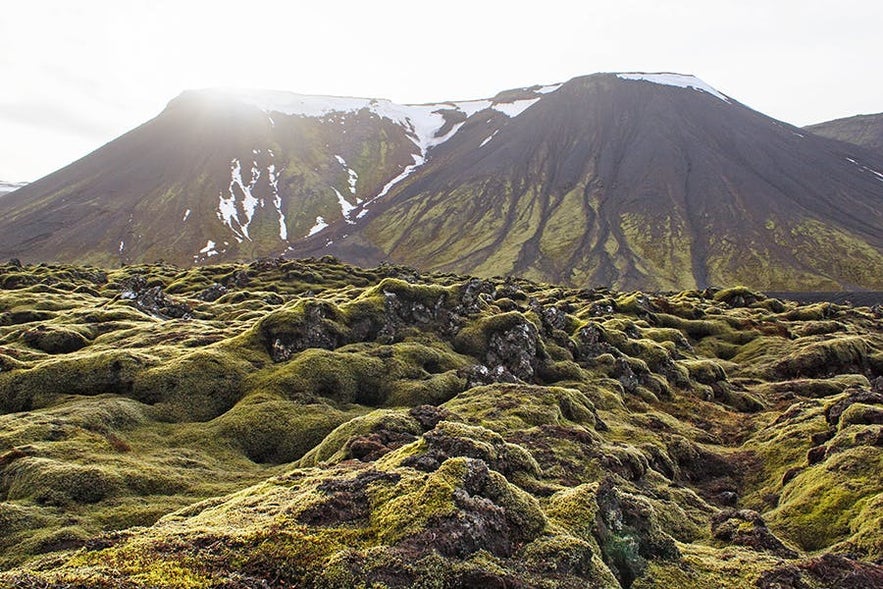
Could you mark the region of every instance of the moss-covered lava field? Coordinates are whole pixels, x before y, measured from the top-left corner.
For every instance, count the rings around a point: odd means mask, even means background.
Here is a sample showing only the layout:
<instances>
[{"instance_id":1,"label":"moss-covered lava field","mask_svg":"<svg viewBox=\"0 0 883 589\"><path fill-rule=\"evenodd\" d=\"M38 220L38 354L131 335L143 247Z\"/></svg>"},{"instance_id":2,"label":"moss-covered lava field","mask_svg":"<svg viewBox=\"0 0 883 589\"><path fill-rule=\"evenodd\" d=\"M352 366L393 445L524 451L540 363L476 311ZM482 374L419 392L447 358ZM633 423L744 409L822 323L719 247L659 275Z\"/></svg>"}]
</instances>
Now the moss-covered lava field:
<instances>
[{"instance_id":1,"label":"moss-covered lava field","mask_svg":"<svg viewBox=\"0 0 883 589\"><path fill-rule=\"evenodd\" d=\"M185 269L159 264L111 269L9 263L0 267L0 588L75 588L503 587L762 588L883 587L883 308L779 301L742 288L659 294L564 288L514 279L480 279L387 266L367 270L324 260L270 260Z\"/></svg>"}]
</instances>

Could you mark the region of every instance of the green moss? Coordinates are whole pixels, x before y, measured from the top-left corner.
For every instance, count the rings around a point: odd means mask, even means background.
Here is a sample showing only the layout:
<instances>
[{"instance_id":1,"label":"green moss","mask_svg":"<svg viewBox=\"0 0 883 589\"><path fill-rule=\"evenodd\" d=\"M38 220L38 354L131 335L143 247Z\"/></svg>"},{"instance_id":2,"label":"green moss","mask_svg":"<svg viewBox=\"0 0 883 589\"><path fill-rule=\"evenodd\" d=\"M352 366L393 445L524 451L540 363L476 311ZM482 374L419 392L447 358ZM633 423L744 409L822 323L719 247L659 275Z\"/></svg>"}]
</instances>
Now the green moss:
<instances>
[{"instance_id":1,"label":"green moss","mask_svg":"<svg viewBox=\"0 0 883 589\"><path fill-rule=\"evenodd\" d=\"M862 555L869 560L878 561L883 557L883 512L883 492L882 492L868 498L863 504L855 517L850 524L850 537L837 548Z\"/></svg>"},{"instance_id":2,"label":"green moss","mask_svg":"<svg viewBox=\"0 0 883 589\"><path fill-rule=\"evenodd\" d=\"M390 385L384 363L381 359L356 352L336 352L318 349L307 349L286 363L277 365L265 371L255 379L252 388L274 392L290 399L310 402L323 398L342 405L353 403L374 406L383 405L390 391Z\"/></svg>"},{"instance_id":3,"label":"green moss","mask_svg":"<svg viewBox=\"0 0 883 589\"><path fill-rule=\"evenodd\" d=\"M809 468L798 475L783 491L777 508L769 514L768 523L803 549L813 551L829 547L848 538L851 533L851 522L856 521L867 501L883 492L879 474L883 466L883 449L870 447L860 447L834 455L821 464Z\"/></svg>"},{"instance_id":4,"label":"green moss","mask_svg":"<svg viewBox=\"0 0 883 589\"><path fill-rule=\"evenodd\" d=\"M135 399L153 406L159 419L171 421L206 421L218 416L230 409L243 395L242 382L251 365L237 358L231 353L216 349L203 349L185 355L143 372L135 380L131 394Z\"/></svg>"},{"instance_id":5,"label":"green moss","mask_svg":"<svg viewBox=\"0 0 883 589\"><path fill-rule=\"evenodd\" d=\"M762 300L767 297L744 286L737 286L720 290L714 294L713 299L718 302L725 302L734 306L747 306L748 301L753 301Z\"/></svg>"},{"instance_id":6,"label":"green moss","mask_svg":"<svg viewBox=\"0 0 883 589\"><path fill-rule=\"evenodd\" d=\"M64 506L70 503L95 503L115 494L120 490L123 481L116 474L97 466L84 466L40 458L30 458L26 457L18 460L4 470L3 482L0 490L8 500L16 500L29 499L41 504Z\"/></svg>"},{"instance_id":7,"label":"green moss","mask_svg":"<svg viewBox=\"0 0 883 589\"><path fill-rule=\"evenodd\" d=\"M462 484L463 479L467 472L467 460L463 458L456 458L445 461L440 468L425 479L419 478L405 478L391 490L373 498L381 505L372 512L371 525L377 532L378 540L387 544L395 542L422 529L431 517L441 517L453 514L456 509L453 498L455 489Z\"/></svg>"},{"instance_id":8,"label":"green moss","mask_svg":"<svg viewBox=\"0 0 883 589\"><path fill-rule=\"evenodd\" d=\"M673 315L658 312L655 316L656 320L661 327L673 328L682 331L690 337L696 339L700 339L710 336L719 336L731 334L732 330L728 324L724 322L715 320L708 320L686 319Z\"/></svg>"},{"instance_id":9,"label":"green moss","mask_svg":"<svg viewBox=\"0 0 883 589\"><path fill-rule=\"evenodd\" d=\"M598 507L596 497L598 490L598 483L583 484L557 492L550 499L544 511L552 523L565 530L570 534L592 544L595 548L596 553L600 553L594 534L598 512Z\"/></svg>"},{"instance_id":10,"label":"green moss","mask_svg":"<svg viewBox=\"0 0 883 589\"><path fill-rule=\"evenodd\" d=\"M56 327L48 329L34 329L26 331L22 334L22 338L29 346L50 354L64 354L76 351L81 349L89 344L88 339L82 334L75 330Z\"/></svg>"},{"instance_id":11,"label":"green moss","mask_svg":"<svg viewBox=\"0 0 883 589\"><path fill-rule=\"evenodd\" d=\"M147 368L157 363L157 359L141 352L124 350L89 352L68 355L64 358L46 361L29 369L0 374L0 387L7 393L0 398L0 411L5 412L21 411L44 406L64 395L80 395L91 396L108 393L126 395L132 392L137 376Z\"/></svg>"},{"instance_id":12,"label":"green moss","mask_svg":"<svg viewBox=\"0 0 883 589\"><path fill-rule=\"evenodd\" d=\"M721 550L701 545L679 545L683 553L681 562L658 560L649 562L646 573L632 584L632 589L648 589L664 587L694 587L698 589L742 589L756 586L762 572L780 565L781 559L746 549L729 548Z\"/></svg>"},{"instance_id":13,"label":"green moss","mask_svg":"<svg viewBox=\"0 0 883 589\"><path fill-rule=\"evenodd\" d=\"M403 410L381 409L346 421L334 429L317 444L297 463L301 466L315 466L321 463L336 463L348 458L348 443L358 437L367 435L380 430L408 434L416 436L423 432L416 420Z\"/></svg>"},{"instance_id":14,"label":"green moss","mask_svg":"<svg viewBox=\"0 0 883 589\"><path fill-rule=\"evenodd\" d=\"M500 433L515 432L542 425L580 424L591 428L595 426L594 405L581 391L571 389L522 385L504 385L500 384L469 389L445 404L445 408L473 423Z\"/></svg>"},{"instance_id":15,"label":"green moss","mask_svg":"<svg viewBox=\"0 0 883 589\"><path fill-rule=\"evenodd\" d=\"M869 348L866 340L860 336L848 336L814 342L801 347L773 365L773 371L787 378L797 378L809 376L828 376L841 372L857 372L867 365L868 360Z\"/></svg>"},{"instance_id":16,"label":"green moss","mask_svg":"<svg viewBox=\"0 0 883 589\"><path fill-rule=\"evenodd\" d=\"M758 384L753 390L761 396L782 396L792 394L812 398L818 398L831 397L838 394L851 387L869 387L870 385L867 378L861 375L846 374L826 379L797 379L778 382Z\"/></svg>"},{"instance_id":17,"label":"green moss","mask_svg":"<svg viewBox=\"0 0 883 589\"><path fill-rule=\"evenodd\" d=\"M184 270L163 264L108 271L104 283L63 265L18 269L14 290L0 290L0 539L0 567L28 566L0 574L0 585L24 577L32 586L237 586L249 578L294 586L462 586L519 582L539 587L614 586L613 571L635 586L748 587L783 561L745 547L711 548L709 520L725 501L760 511L776 534L807 549L881 558L878 409L870 396L851 405L833 426L825 412L841 397L868 390L883 366L883 337L873 310L827 305L773 304L742 288L649 294L570 289L511 278L478 283L450 274L427 275L396 265L366 271L327 260L269 260ZM469 367L498 361L495 337L513 333L535 351L528 380L557 386L497 383L466 389L479 375ZM189 302L195 311L188 321L163 321L139 313L116 297L137 276ZM64 331L81 335L86 346L52 357L36 339ZM624 264L633 242L611 239L611 263ZM211 303L195 297L215 282L231 291ZM571 245L540 243L543 251L560 257ZM533 212L518 211L521 230L530 225ZM564 312L561 325L540 309ZM494 294L475 296L476 285ZM508 245L519 250L523 234Z\"/></svg>"},{"instance_id":18,"label":"green moss","mask_svg":"<svg viewBox=\"0 0 883 589\"><path fill-rule=\"evenodd\" d=\"M458 332L453 341L453 348L460 353L483 359L487 354L491 336L496 333L502 333L521 326L527 324L527 319L520 313L516 311L481 317Z\"/></svg>"},{"instance_id":19,"label":"green moss","mask_svg":"<svg viewBox=\"0 0 883 589\"><path fill-rule=\"evenodd\" d=\"M258 341L269 354L278 345L294 347L295 351L312 347L336 347L346 340L346 327L344 323L344 316L336 305L325 301L310 299L298 299L266 315L250 331L250 335Z\"/></svg>"},{"instance_id":20,"label":"green moss","mask_svg":"<svg viewBox=\"0 0 883 589\"><path fill-rule=\"evenodd\" d=\"M883 407L876 406L859 403L855 403L851 405L841 414L838 426L841 430L852 425L883 425Z\"/></svg>"},{"instance_id":21,"label":"green moss","mask_svg":"<svg viewBox=\"0 0 883 589\"><path fill-rule=\"evenodd\" d=\"M466 389L466 381L458 371L449 371L444 373L434 375L421 379L408 380L402 379L394 383L385 404L391 406L415 406L423 404L437 405L447 401Z\"/></svg>"},{"instance_id":22,"label":"green moss","mask_svg":"<svg viewBox=\"0 0 883 589\"><path fill-rule=\"evenodd\" d=\"M680 363L686 368L691 378L703 384L710 384L728 380L725 368L718 362L711 360L685 360Z\"/></svg>"},{"instance_id":23,"label":"green moss","mask_svg":"<svg viewBox=\"0 0 883 589\"><path fill-rule=\"evenodd\" d=\"M314 448L335 428L358 414L360 410L342 411L326 404L312 404L306 405L266 393L256 393L246 397L225 413L210 423L209 428L215 435L228 439L231 444L241 449L250 460L262 463L283 463L295 461Z\"/></svg>"}]
</instances>

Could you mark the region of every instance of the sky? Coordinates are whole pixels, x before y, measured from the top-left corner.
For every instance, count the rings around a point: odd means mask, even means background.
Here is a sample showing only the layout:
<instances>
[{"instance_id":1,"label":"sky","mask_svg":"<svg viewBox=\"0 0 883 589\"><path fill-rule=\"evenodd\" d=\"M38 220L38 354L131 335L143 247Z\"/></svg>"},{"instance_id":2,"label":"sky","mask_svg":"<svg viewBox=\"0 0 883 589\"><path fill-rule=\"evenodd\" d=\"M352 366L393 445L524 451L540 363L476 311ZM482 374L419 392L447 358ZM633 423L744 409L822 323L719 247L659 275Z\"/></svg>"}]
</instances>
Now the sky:
<instances>
[{"instance_id":1,"label":"sky","mask_svg":"<svg viewBox=\"0 0 883 589\"><path fill-rule=\"evenodd\" d=\"M878 0L618 0L614 1L514 0L383 1L223 0L5 0L0 13L0 181L33 181L75 160L160 113L169 101L186 89L212 87L267 88L303 93L387 98L397 102L410 103L489 97L504 89L564 81L576 76L599 72L666 71L692 74L754 109L798 126L852 115L883 112L883 81L878 60L883 53L883 3Z\"/></svg>"}]
</instances>

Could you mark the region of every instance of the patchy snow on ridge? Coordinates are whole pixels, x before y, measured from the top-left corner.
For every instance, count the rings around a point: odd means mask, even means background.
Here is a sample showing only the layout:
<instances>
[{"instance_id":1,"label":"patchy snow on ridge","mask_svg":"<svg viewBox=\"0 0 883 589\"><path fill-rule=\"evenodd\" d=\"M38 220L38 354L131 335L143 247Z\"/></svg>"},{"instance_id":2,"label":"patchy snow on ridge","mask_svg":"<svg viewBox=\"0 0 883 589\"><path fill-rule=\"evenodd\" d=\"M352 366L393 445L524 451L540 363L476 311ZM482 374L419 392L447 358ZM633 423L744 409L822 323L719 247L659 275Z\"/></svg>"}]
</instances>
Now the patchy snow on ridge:
<instances>
[{"instance_id":1,"label":"patchy snow on ridge","mask_svg":"<svg viewBox=\"0 0 883 589\"><path fill-rule=\"evenodd\" d=\"M491 100L483 100L462 101L450 103L457 110L464 113L468 119L469 118L476 113L490 108L493 103Z\"/></svg>"},{"instance_id":2,"label":"patchy snow on ridge","mask_svg":"<svg viewBox=\"0 0 883 589\"><path fill-rule=\"evenodd\" d=\"M239 241L243 238L250 240L248 229L259 202L257 198L253 196L252 191L260 176L260 171L254 162L251 171L251 177L248 184L244 184L241 173L241 165L239 159L235 158L231 160L231 178L228 190L228 195L220 194L217 212L219 219L232 230ZM242 196L241 200L237 201L237 186ZM239 210L241 206L244 219L240 219Z\"/></svg>"},{"instance_id":3,"label":"patchy snow on ridge","mask_svg":"<svg viewBox=\"0 0 883 589\"><path fill-rule=\"evenodd\" d=\"M337 189L332 187L332 191L333 190L338 200L342 215L346 222L350 224L354 224L355 223L350 216L352 212L356 207L347 201L343 196Z\"/></svg>"},{"instance_id":4,"label":"patchy snow on ridge","mask_svg":"<svg viewBox=\"0 0 883 589\"><path fill-rule=\"evenodd\" d=\"M271 164L267 166L268 178L272 192L274 206L278 215L279 229L279 236L282 241L287 241L287 226L285 220L285 216L281 209L282 201L278 191L278 176L275 168L275 164Z\"/></svg>"},{"instance_id":5,"label":"patchy snow on ridge","mask_svg":"<svg viewBox=\"0 0 883 589\"><path fill-rule=\"evenodd\" d=\"M478 148L480 148L484 146L491 141L494 137L499 131L499 129L496 129L492 134L482 141Z\"/></svg>"},{"instance_id":6,"label":"patchy snow on ridge","mask_svg":"<svg viewBox=\"0 0 883 589\"><path fill-rule=\"evenodd\" d=\"M703 81L691 75L687 75L671 73L636 73L617 73L616 75L621 79L637 81L644 81L662 85L672 86L684 88L689 88L710 94L725 102L730 103L730 99Z\"/></svg>"},{"instance_id":7,"label":"patchy snow on ridge","mask_svg":"<svg viewBox=\"0 0 883 589\"><path fill-rule=\"evenodd\" d=\"M531 98L508 101L497 101L486 99L415 105L402 105L383 99L305 95L281 91L229 90L214 90L241 102L263 110L269 116L276 113L292 116L317 118L342 125L344 121L339 115L365 113L389 120L404 129L407 136L416 148L412 154L413 162L407 165L374 196L356 201L361 208L355 218L362 218L367 212L367 204L388 194L391 189L427 162L429 150L451 139L474 114L489 109L493 109L511 118L517 117L547 94L560 88L562 83L538 87ZM253 184L246 185L235 175L238 168L234 167L229 198L222 195L218 210L219 217L236 233L249 240L248 227L257 201L250 200ZM341 155L334 156L347 172L350 192L355 196L358 174L348 166ZM245 214L244 224L239 218L233 191L234 185L238 185L246 196L239 205ZM345 219L353 223L351 215L354 207L335 190ZM443 135L438 134L447 125L451 113L462 113L466 119L454 125ZM261 171L254 166L252 170L254 182ZM325 228L320 226L317 218L315 233ZM255 156L261 151L253 150Z\"/></svg>"},{"instance_id":8,"label":"patchy snow on ridge","mask_svg":"<svg viewBox=\"0 0 883 589\"><path fill-rule=\"evenodd\" d=\"M322 216L317 216L315 224L310 230L307 236L311 236L316 234L320 232L329 226Z\"/></svg>"},{"instance_id":9,"label":"patchy snow on ridge","mask_svg":"<svg viewBox=\"0 0 883 589\"><path fill-rule=\"evenodd\" d=\"M0 195L7 193L12 192L27 185L29 182L12 182L0 181Z\"/></svg>"},{"instance_id":10,"label":"patchy snow on ridge","mask_svg":"<svg viewBox=\"0 0 883 589\"><path fill-rule=\"evenodd\" d=\"M226 193L220 192L216 215L233 233L238 242L251 239L249 228L258 207L262 209L267 206L265 199L255 196L255 189L262 177L264 170L258 166L257 161L253 161L248 182L243 181L242 168L239 158L232 158L231 163L230 182ZM282 201L278 188L279 173L274 163L269 163L266 168L266 183L269 187L271 199L278 218L280 239L286 241L288 237L287 227L282 207ZM252 154L257 155L261 154L261 149L253 149ZM183 220L188 220L190 213L188 208ZM273 152L267 150L271 157Z\"/></svg>"},{"instance_id":11,"label":"patchy snow on ridge","mask_svg":"<svg viewBox=\"0 0 883 589\"><path fill-rule=\"evenodd\" d=\"M206 246L199 250L199 252L193 256L194 262L204 261L213 256L220 255L216 248L216 243L211 240L207 240ZM221 253L225 252L227 250L223 250ZM226 241L224 245L228 245Z\"/></svg>"},{"instance_id":12,"label":"patchy snow on ridge","mask_svg":"<svg viewBox=\"0 0 883 589\"><path fill-rule=\"evenodd\" d=\"M537 93L542 94L546 94L551 93L557 90L563 86L563 83L556 83L558 84L553 84L540 87L540 88L534 91Z\"/></svg>"},{"instance_id":13,"label":"patchy snow on ridge","mask_svg":"<svg viewBox=\"0 0 883 589\"><path fill-rule=\"evenodd\" d=\"M878 180L883 181L883 173L875 170L864 165L852 158L848 157L847 156L846 160L851 163L858 167L861 171L869 172L877 177Z\"/></svg>"},{"instance_id":14,"label":"patchy snow on ridge","mask_svg":"<svg viewBox=\"0 0 883 589\"><path fill-rule=\"evenodd\" d=\"M356 186L358 178L358 174L353 169L349 168L344 158L339 155L335 155L335 157L340 164L346 171L348 175L348 183L351 194L356 195Z\"/></svg>"},{"instance_id":15,"label":"patchy snow on ridge","mask_svg":"<svg viewBox=\"0 0 883 589\"><path fill-rule=\"evenodd\" d=\"M518 100L507 103L494 103L492 107L493 109L506 115L511 118L515 118L541 99L541 97L535 98Z\"/></svg>"}]
</instances>

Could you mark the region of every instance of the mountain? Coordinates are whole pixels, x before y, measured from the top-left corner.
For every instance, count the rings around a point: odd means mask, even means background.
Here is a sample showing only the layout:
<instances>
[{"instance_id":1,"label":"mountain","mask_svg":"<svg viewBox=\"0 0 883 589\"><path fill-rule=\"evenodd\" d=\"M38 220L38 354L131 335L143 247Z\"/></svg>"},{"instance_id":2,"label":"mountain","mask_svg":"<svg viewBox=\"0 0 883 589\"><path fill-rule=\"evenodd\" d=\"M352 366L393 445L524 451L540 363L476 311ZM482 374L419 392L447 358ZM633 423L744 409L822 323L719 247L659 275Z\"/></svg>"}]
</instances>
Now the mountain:
<instances>
[{"instance_id":1,"label":"mountain","mask_svg":"<svg viewBox=\"0 0 883 589\"><path fill-rule=\"evenodd\" d=\"M24 182L8 182L0 180L0 196L19 189L23 187L28 183Z\"/></svg>"},{"instance_id":2,"label":"mountain","mask_svg":"<svg viewBox=\"0 0 883 589\"><path fill-rule=\"evenodd\" d=\"M79 161L0 201L0 256L34 260L77 261L108 265L158 260L187 264L271 256L334 256L364 265L388 261L429 269L491 275L510 274L580 286L601 284L624 288L671 289L740 283L769 290L882 290L883 278L876 269L883 265L883 156L806 132L758 113L691 76L675 74L595 74L559 84L504 91L492 99L402 106L383 100L310 96L265 91L190 91L176 98L159 116Z\"/></svg>"},{"instance_id":3,"label":"mountain","mask_svg":"<svg viewBox=\"0 0 883 589\"><path fill-rule=\"evenodd\" d=\"M883 113L878 114L860 115L824 122L804 127L808 131L818 135L862 146L879 154L883 154Z\"/></svg>"},{"instance_id":4,"label":"mountain","mask_svg":"<svg viewBox=\"0 0 883 589\"><path fill-rule=\"evenodd\" d=\"M511 277L496 279L425 273L389 264L367 270L325 258L198 266L132 265L109 270L67 265L0 263L0 587L22 589L250 589L384 587L567 589L783 589L883 587L883 313L880 308L778 301L744 288L649 294L539 284Z\"/></svg>"}]
</instances>

